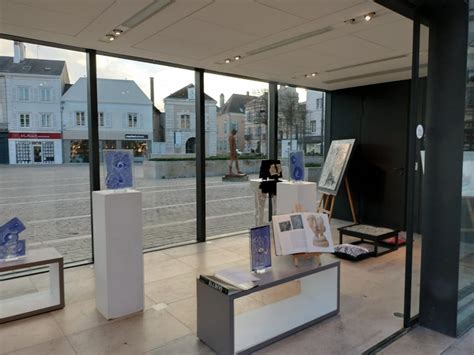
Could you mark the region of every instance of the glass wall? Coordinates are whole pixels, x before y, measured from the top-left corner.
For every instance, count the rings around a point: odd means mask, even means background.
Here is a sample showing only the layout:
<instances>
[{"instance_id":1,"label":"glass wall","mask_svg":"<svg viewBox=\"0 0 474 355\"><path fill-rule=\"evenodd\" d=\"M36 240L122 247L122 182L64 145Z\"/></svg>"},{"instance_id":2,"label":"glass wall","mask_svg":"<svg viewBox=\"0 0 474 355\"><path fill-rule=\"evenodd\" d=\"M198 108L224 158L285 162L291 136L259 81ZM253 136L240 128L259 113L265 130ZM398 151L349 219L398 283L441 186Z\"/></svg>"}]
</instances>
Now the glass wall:
<instances>
[{"instance_id":1,"label":"glass wall","mask_svg":"<svg viewBox=\"0 0 474 355\"><path fill-rule=\"evenodd\" d=\"M65 111L65 100L72 85L79 80L86 80L86 57L84 53L4 40L0 40L0 53L8 58L0 64L0 226L16 216L25 224L26 230L20 234L20 239L26 239L27 251L38 248L54 247L63 255L66 263L90 262L92 258L89 169L87 151L87 131L80 137L74 132L63 129L79 121L79 127L86 124L85 117L69 115ZM86 91L85 87L76 92L86 98ZM67 148L64 144L66 140L73 141ZM82 112L87 111L87 104L85 100ZM70 165L71 160L78 162Z\"/></svg>"},{"instance_id":2,"label":"glass wall","mask_svg":"<svg viewBox=\"0 0 474 355\"><path fill-rule=\"evenodd\" d=\"M305 89L286 86L279 86L278 91L278 157L282 160L284 178L289 178L287 169L289 152L297 150L302 150L305 154L305 165L308 167L317 167L321 166L323 161L324 123L324 93L319 91Z\"/></svg>"},{"instance_id":3,"label":"glass wall","mask_svg":"<svg viewBox=\"0 0 474 355\"><path fill-rule=\"evenodd\" d=\"M462 193L462 210L460 252L458 294L458 333L461 333L473 324L474 318L474 134L474 47L472 46L474 39L474 2L470 0L469 9L469 13L470 17L469 26L466 93L466 101L464 139L464 155L463 170Z\"/></svg>"},{"instance_id":4,"label":"glass wall","mask_svg":"<svg viewBox=\"0 0 474 355\"><path fill-rule=\"evenodd\" d=\"M103 56L97 56L99 130L99 142L101 161L104 149L123 149L132 151L134 159L134 187L142 192L143 211L144 250L189 242L196 241L196 190L195 167L195 108L194 71L179 69L164 66ZM105 170L101 164L102 188L105 188L104 182Z\"/></svg>"},{"instance_id":5,"label":"glass wall","mask_svg":"<svg viewBox=\"0 0 474 355\"><path fill-rule=\"evenodd\" d=\"M204 78L206 98L206 201L206 220L207 238L218 237L245 233L257 223L256 218L255 195L258 191L259 183L254 183L234 176L241 172L247 174L250 180L258 178L261 160L267 158L268 142L267 134L268 124L268 84L266 83L211 74L205 74ZM235 143L235 154L230 152ZM264 212L266 222L268 218L268 212ZM232 155L233 162L231 166L230 161ZM222 178L227 174L227 179Z\"/></svg>"}]
</instances>

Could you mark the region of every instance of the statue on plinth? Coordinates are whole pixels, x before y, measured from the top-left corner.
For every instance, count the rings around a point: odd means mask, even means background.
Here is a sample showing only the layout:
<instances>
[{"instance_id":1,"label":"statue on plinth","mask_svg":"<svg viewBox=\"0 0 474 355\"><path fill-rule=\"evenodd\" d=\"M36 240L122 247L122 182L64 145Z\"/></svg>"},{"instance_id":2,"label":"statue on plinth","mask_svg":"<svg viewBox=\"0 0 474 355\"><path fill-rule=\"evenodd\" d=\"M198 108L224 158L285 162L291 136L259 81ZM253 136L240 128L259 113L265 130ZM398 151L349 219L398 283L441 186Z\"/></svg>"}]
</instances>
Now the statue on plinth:
<instances>
[{"instance_id":1,"label":"statue on plinth","mask_svg":"<svg viewBox=\"0 0 474 355\"><path fill-rule=\"evenodd\" d=\"M236 129L232 129L231 133L228 138L228 141L230 153L229 170L227 175L225 176L230 176L234 177L237 176L241 177L242 176L246 176L246 174L241 171L240 172L239 166L237 148L235 134L236 136L237 131ZM236 173L233 172L232 168L234 161L235 163Z\"/></svg>"}]
</instances>

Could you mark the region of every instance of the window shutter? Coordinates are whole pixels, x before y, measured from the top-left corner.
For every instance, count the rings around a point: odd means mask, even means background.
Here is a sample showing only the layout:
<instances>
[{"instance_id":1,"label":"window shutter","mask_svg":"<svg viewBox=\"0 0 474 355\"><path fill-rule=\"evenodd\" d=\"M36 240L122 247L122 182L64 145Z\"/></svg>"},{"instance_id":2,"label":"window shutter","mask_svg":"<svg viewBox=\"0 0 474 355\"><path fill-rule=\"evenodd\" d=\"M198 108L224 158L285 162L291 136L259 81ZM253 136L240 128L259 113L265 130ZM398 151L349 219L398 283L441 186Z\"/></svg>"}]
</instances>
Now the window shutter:
<instances>
[{"instance_id":1,"label":"window shutter","mask_svg":"<svg viewBox=\"0 0 474 355\"><path fill-rule=\"evenodd\" d=\"M144 118L142 114L139 114L138 117L138 126L141 130L144 126Z\"/></svg>"},{"instance_id":2,"label":"window shutter","mask_svg":"<svg viewBox=\"0 0 474 355\"><path fill-rule=\"evenodd\" d=\"M104 111L104 122L106 127L111 128L112 126L112 118L110 113L105 113Z\"/></svg>"},{"instance_id":3,"label":"window shutter","mask_svg":"<svg viewBox=\"0 0 474 355\"><path fill-rule=\"evenodd\" d=\"M126 129L127 127L128 129L128 114L124 113L123 115L122 124L122 128Z\"/></svg>"},{"instance_id":4,"label":"window shutter","mask_svg":"<svg viewBox=\"0 0 474 355\"><path fill-rule=\"evenodd\" d=\"M30 100L35 101L35 102L39 101L39 89L35 88L29 88L29 92Z\"/></svg>"}]
</instances>

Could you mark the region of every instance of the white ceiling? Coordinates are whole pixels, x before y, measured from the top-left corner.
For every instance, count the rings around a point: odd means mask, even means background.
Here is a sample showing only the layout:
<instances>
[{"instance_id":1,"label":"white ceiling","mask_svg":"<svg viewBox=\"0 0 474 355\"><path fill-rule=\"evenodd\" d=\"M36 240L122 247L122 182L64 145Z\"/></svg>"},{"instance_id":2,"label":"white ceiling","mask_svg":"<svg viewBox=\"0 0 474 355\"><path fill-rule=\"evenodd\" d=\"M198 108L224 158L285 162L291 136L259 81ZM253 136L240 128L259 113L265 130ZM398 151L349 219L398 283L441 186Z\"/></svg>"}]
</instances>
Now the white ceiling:
<instances>
[{"instance_id":1,"label":"white ceiling","mask_svg":"<svg viewBox=\"0 0 474 355\"><path fill-rule=\"evenodd\" d=\"M151 59L221 72L253 77L265 80L330 90L410 78L412 35L412 22L370 0L176 0L144 22L120 36L117 40L108 43L103 40L104 36L154 0L0 0L0 33ZM319 30L320 34L296 41L292 40L276 48L256 54L247 54L264 47ZM361 20L354 24L347 24L343 21L375 11L377 15L369 22ZM428 31L423 29L421 62L426 64ZM228 64L224 63L225 58L231 58L241 54L242 59ZM318 72L316 77L307 78L303 75Z\"/></svg>"}]
</instances>

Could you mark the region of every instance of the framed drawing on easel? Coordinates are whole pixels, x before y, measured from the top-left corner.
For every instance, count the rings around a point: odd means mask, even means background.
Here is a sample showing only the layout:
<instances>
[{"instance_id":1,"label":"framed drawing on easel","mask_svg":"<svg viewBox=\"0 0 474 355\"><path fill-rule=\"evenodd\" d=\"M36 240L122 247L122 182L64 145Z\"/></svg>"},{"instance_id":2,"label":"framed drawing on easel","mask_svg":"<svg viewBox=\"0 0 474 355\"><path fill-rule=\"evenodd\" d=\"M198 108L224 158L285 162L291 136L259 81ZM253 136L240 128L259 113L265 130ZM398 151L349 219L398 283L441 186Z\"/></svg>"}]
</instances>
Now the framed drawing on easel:
<instances>
[{"instance_id":1,"label":"framed drawing on easel","mask_svg":"<svg viewBox=\"0 0 474 355\"><path fill-rule=\"evenodd\" d=\"M355 140L356 139L348 139L344 140L334 140L332 141L323 167L318 185L318 191L335 196L337 193L343 179Z\"/></svg>"}]
</instances>

